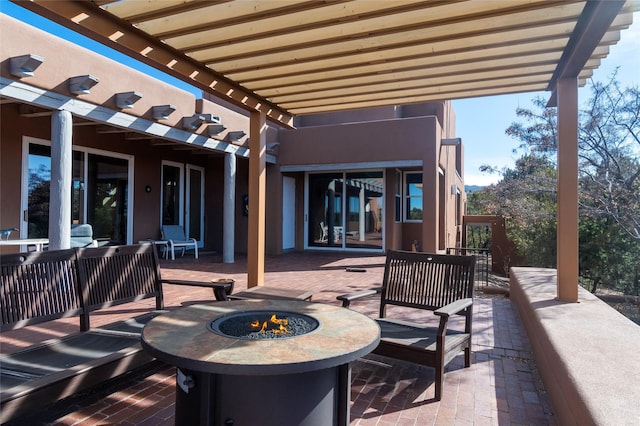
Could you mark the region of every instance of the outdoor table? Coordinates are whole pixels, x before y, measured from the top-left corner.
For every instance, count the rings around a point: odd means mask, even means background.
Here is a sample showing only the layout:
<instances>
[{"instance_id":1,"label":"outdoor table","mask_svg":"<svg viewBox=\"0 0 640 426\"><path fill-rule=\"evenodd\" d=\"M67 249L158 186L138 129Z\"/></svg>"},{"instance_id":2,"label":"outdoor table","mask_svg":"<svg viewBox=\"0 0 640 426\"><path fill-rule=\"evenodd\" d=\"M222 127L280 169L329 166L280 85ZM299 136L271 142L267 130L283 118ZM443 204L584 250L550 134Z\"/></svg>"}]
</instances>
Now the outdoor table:
<instances>
[{"instance_id":1,"label":"outdoor table","mask_svg":"<svg viewBox=\"0 0 640 426\"><path fill-rule=\"evenodd\" d=\"M313 292L305 290L300 290L287 288L263 286L255 286L228 296L232 299L254 298L257 299L293 299L310 301L313 295Z\"/></svg>"},{"instance_id":2,"label":"outdoor table","mask_svg":"<svg viewBox=\"0 0 640 426\"><path fill-rule=\"evenodd\" d=\"M176 424L223 424L272 426L349 425L351 373L351 362L375 349L379 342L380 330L376 322L363 314L336 306L297 300L264 300L250 299L233 301L191 305L154 318L144 327L141 338L142 346L159 360L176 367ZM316 319L318 326L314 331L293 337L256 340L251 340L220 334L210 327L213 321L236 315L250 315L265 311L279 313L297 313Z\"/></svg>"},{"instance_id":3,"label":"outdoor table","mask_svg":"<svg viewBox=\"0 0 640 426\"><path fill-rule=\"evenodd\" d=\"M36 251L43 251L44 245L49 244L49 239L45 238L25 238L27 239L4 240L0 240L0 246L34 246Z\"/></svg>"},{"instance_id":4,"label":"outdoor table","mask_svg":"<svg viewBox=\"0 0 640 426\"><path fill-rule=\"evenodd\" d=\"M162 252L162 256L164 259L168 259L169 247L169 242L165 240L160 240L148 239L146 240L142 240L138 241L139 244L150 243L151 243L160 248Z\"/></svg>"}]
</instances>

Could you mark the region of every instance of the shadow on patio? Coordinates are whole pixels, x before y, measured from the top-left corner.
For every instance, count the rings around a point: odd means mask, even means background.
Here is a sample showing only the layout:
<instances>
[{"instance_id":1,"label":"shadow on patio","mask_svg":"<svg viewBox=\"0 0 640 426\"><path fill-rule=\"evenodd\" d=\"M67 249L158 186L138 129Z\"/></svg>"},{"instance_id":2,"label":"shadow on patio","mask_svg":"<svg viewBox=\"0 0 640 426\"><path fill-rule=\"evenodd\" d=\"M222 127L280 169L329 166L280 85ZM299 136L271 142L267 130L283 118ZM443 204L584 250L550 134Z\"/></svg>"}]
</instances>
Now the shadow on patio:
<instances>
[{"instance_id":1,"label":"shadow on patio","mask_svg":"<svg viewBox=\"0 0 640 426\"><path fill-rule=\"evenodd\" d=\"M459 355L446 369L442 401L434 402L434 373L432 369L372 355L353 363L351 399L351 425L394 425L461 424L494 425L531 424L548 425L556 422L533 360L529 344L517 312L509 299L498 296L488 296L477 290L474 305L474 330L472 364L471 368L463 368L463 354ZM98 389L69 398L28 417L16 420L12 424L53 424L70 425L113 424L158 425L174 423L174 367L155 365L144 370L103 385ZM340 294L378 285L382 279L384 256L305 252L266 258L265 285L313 290L315 302L339 305L335 297ZM246 261L242 257L233 264L223 264L218 256L203 254L198 261L187 255L174 261L162 260L161 265L163 277L187 280L209 280L213 278L234 278L236 282L235 293L246 288ZM2 334L2 351L6 353L33 342L55 337L78 328L67 319L45 326L36 326ZM167 285L165 289L165 302L168 310L199 301L214 301L211 289L191 288L186 293L183 288ZM94 319L97 326L130 316L153 302L148 300L109 310ZM353 309L376 317L378 306L374 299L352 304ZM348 266L364 268L367 272L346 272ZM414 321L416 315L403 312Z\"/></svg>"}]
</instances>

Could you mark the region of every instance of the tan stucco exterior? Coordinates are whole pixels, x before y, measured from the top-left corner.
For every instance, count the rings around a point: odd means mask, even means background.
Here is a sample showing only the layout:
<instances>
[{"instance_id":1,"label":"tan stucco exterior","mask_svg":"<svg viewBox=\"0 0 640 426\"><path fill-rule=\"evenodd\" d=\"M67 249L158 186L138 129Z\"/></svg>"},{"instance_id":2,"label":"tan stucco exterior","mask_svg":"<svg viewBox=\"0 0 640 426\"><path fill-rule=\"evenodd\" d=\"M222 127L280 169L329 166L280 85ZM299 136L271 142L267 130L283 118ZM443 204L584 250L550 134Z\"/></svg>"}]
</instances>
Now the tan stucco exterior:
<instances>
[{"instance_id":1,"label":"tan stucco exterior","mask_svg":"<svg viewBox=\"0 0 640 426\"><path fill-rule=\"evenodd\" d=\"M220 252L222 248L224 155L230 152L238 158L235 185L235 252L247 253L249 217L243 214L243 199L249 192L249 151L251 121L248 113L207 93L198 99L192 94L1 14L3 33L13 38L2 42L0 60L3 92L0 154L0 228L20 227L22 217L21 196L25 137L49 142L51 138L51 111L65 108L73 113L73 148L127 157L134 172L129 189L132 193L132 218L127 243L160 238L162 163L167 162L204 168L204 250ZM283 242L283 176L295 178L295 250L305 249L305 172L313 170L382 170L384 174L384 247L411 249L415 240L424 251L442 251L459 243L459 227L466 202L463 180L463 149L461 145L441 144L442 139L455 138L455 118L450 101L382 108L298 117L294 129L279 128L267 123L264 133L267 153L265 250L267 254L282 252ZM397 171L422 171L424 186L423 223L395 222L394 200ZM219 118L227 129L211 138L204 123L196 130L182 129L182 118L207 113ZM28 54L42 56L44 60L31 77L18 77L10 74L10 58ZM100 80L87 94L76 95L69 92L69 77L91 74ZM115 94L131 91L144 95L131 109L121 110L116 107ZM171 104L176 110L166 119L153 120L152 107ZM244 131L246 135L232 142L228 137L229 131ZM16 249L3 247L2 252Z\"/></svg>"}]
</instances>

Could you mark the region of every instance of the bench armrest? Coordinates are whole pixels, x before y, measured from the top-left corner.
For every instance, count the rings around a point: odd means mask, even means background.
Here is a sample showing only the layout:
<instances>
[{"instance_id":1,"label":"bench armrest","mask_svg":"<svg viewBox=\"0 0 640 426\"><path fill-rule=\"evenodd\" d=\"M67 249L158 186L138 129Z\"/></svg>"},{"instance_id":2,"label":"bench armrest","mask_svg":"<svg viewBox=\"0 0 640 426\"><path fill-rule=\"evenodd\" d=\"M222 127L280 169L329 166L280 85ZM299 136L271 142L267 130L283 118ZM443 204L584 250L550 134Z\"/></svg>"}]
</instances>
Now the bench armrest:
<instances>
[{"instance_id":1,"label":"bench armrest","mask_svg":"<svg viewBox=\"0 0 640 426\"><path fill-rule=\"evenodd\" d=\"M348 308L351 302L351 301L365 297L381 293L382 288L374 288L366 290L362 290L352 293L341 295L335 298L342 301L342 307Z\"/></svg>"},{"instance_id":2,"label":"bench armrest","mask_svg":"<svg viewBox=\"0 0 640 426\"><path fill-rule=\"evenodd\" d=\"M453 302L441 308L434 311L434 315L435 314L442 317L448 317L461 311L467 308L472 305L473 299L469 298L463 298L465 299L460 299Z\"/></svg>"},{"instance_id":3,"label":"bench armrest","mask_svg":"<svg viewBox=\"0 0 640 426\"><path fill-rule=\"evenodd\" d=\"M222 283L209 282L197 281L175 280L171 279L162 279L162 284L168 284L190 286L202 287L211 288L214 294L217 301L225 301L229 300L228 297L232 292L233 290L234 283L230 282Z\"/></svg>"}]
</instances>

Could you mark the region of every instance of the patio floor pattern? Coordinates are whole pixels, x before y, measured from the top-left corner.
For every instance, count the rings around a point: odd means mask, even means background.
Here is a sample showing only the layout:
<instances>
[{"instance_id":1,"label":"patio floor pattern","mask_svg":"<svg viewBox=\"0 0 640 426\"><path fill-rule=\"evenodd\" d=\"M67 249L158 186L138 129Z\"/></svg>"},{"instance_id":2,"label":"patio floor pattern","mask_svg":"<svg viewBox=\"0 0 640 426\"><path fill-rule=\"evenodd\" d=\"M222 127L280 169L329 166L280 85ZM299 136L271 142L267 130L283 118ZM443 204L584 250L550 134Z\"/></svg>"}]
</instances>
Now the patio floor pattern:
<instances>
[{"instance_id":1,"label":"patio floor pattern","mask_svg":"<svg viewBox=\"0 0 640 426\"><path fill-rule=\"evenodd\" d=\"M499 296L488 296L477 290L474 305L472 353L472 366L464 369L462 353L447 366L442 401L434 401L434 369L374 355L369 355L352 363L351 426L491 425L555 425L556 421L533 360L528 341L517 312L509 299ZM15 425L51 424L56 425L174 425L175 383L173 367L158 364L59 402L38 412L9 423ZM382 279L384 256L322 252L297 252L267 258L265 262L265 285L310 290L314 291L313 302L338 304L337 295L379 285ZM209 280L213 278L235 278L235 293L246 288L246 258L237 258L234 264L223 264L219 255L204 253L196 260L188 254L175 260L161 260L162 277L184 280ZM34 326L3 334L0 340L3 354L42 339L54 337L77 330L77 321L66 319L43 326ZM188 288L167 285L164 289L165 304L169 310L192 303L214 300L211 291L203 288ZM96 326L134 315L152 307L154 302L147 300L94 313L91 325ZM352 303L352 308L373 317L377 315L377 303L372 299ZM414 321L430 321L420 313L401 309L395 314ZM356 267L367 272L347 272L346 267Z\"/></svg>"}]
</instances>

